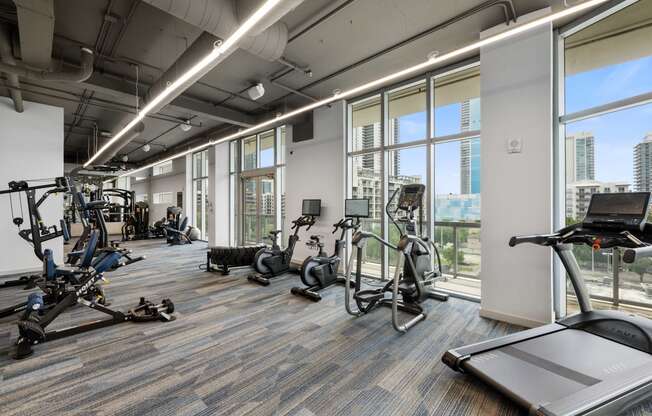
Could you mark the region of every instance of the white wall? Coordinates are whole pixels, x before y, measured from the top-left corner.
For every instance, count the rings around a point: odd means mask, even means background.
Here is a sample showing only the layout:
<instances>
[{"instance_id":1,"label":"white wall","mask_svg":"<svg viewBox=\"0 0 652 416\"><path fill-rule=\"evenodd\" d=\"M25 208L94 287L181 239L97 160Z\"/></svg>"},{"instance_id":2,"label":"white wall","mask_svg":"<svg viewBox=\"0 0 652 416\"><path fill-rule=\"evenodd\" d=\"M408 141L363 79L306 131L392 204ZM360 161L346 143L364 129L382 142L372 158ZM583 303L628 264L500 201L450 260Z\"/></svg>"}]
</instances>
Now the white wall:
<instances>
[{"instance_id":1,"label":"white wall","mask_svg":"<svg viewBox=\"0 0 652 416\"><path fill-rule=\"evenodd\" d=\"M23 113L15 112L12 101L5 97L0 97L0 141L2 148L0 159L0 189L7 189L8 181L17 180L51 178L63 175L63 108L24 101L25 109ZM10 216L10 202L9 195L0 195L0 253L0 274L17 273L40 268L41 264L30 245L18 236L16 227L12 222ZM59 226L59 222L63 215L63 196L50 196L40 209L45 224ZM14 215L20 215L18 195L23 199L24 221L23 228L29 227L29 219L24 192L12 195L14 203ZM53 249L56 261L61 262L63 258L63 238L57 238L46 243L44 247ZM42 191L37 191L37 198L41 196Z\"/></svg>"},{"instance_id":2,"label":"white wall","mask_svg":"<svg viewBox=\"0 0 652 416\"><path fill-rule=\"evenodd\" d=\"M314 111L314 139L298 143L292 143L291 129L288 129L286 163L286 236L292 221L301 215L302 199L322 199L322 212L316 223L308 232L302 231L294 252L293 261L302 262L307 256L314 255L316 251L308 249L305 245L311 235L315 234L324 236L325 247L329 255L333 249L335 237L332 233L332 225L340 219L344 212L345 186L345 152L344 105L342 101Z\"/></svg>"},{"instance_id":3,"label":"white wall","mask_svg":"<svg viewBox=\"0 0 652 416\"><path fill-rule=\"evenodd\" d=\"M208 149L209 157L209 211L207 215L208 220L209 246L228 246L230 241L229 236L229 143L225 142Z\"/></svg>"},{"instance_id":4,"label":"white wall","mask_svg":"<svg viewBox=\"0 0 652 416\"><path fill-rule=\"evenodd\" d=\"M510 248L507 241L514 235L552 232L552 178L553 174L552 95L553 82L552 27L548 26L481 50L482 152L482 257L481 261L482 291L481 315L526 326L535 326L553 321L552 256L550 248L524 245ZM522 139L522 153L507 154L507 139ZM519 23L527 22L528 16L519 17Z\"/></svg>"},{"instance_id":5,"label":"white wall","mask_svg":"<svg viewBox=\"0 0 652 416\"><path fill-rule=\"evenodd\" d=\"M187 205L186 178L186 163L185 158L178 158L173 161L173 170L171 173L157 176L150 176L149 183L149 195L148 199L150 208L150 222L153 223L166 216L167 207L177 205L177 192L184 192L184 205ZM153 193L172 192L173 196L173 203L153 204ZM183 209L189 209L185 207Z\"/></svg>"}]
</instances>

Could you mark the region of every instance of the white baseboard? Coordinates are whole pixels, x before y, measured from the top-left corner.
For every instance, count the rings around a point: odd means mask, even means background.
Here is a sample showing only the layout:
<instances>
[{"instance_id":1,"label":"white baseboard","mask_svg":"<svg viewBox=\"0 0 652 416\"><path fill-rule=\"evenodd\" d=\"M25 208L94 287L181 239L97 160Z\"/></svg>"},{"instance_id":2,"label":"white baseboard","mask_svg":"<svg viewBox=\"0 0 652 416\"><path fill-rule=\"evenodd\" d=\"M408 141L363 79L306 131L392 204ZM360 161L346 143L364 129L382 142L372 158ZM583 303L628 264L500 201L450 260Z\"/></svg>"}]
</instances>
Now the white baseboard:
<instances>
[{"instance_id":1,"label":"white baseboard","mask_svg":"<svg viewBox=\"0 0 652 416\"><path fill-rule=\"evenodd\" d=\"M547 322L532 320L518 316L507 314L500 312L484 309L486 308L481 308L479 313L481 317L508 323L521 326L528 328L532 328L537 327L548 324L551 322Z\"/></svg>"}]
</instances>

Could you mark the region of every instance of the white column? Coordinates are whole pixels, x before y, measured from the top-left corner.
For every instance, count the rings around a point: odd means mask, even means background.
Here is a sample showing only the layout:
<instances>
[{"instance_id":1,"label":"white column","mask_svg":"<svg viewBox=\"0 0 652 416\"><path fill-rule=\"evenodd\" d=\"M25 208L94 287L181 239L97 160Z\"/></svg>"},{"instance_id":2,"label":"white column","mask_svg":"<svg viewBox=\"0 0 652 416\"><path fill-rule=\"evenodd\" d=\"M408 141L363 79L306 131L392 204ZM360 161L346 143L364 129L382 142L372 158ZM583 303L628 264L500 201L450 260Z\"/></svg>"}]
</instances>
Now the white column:
<instances>
[{"instance_id":1,"label":"white column","mask_svg":"<svg viewBox=\"0 0 652 416\"><path fill-rule=\"evenodd\" d=\"M225 142L209 148L209 210L208 214L209 246L229 246L229 238L229 143Z\"/></svg>"},{"instance_id":2,"label":"white column","mask_svg":"<svg viewBox=\"0 0 652 416\"><path fill-rule=\"evenodd\" d=\"M553 94L553 34L551 24L541 28L481 49L482 149L482 255L481 264L482 294L481 315L525 326L535 326L553 321L552 253L549 248L527 245L510 248L507 243L512 235L548 233L552 231L553 125L552 102ZM507 153L507 141L515 139L522 140L521 153ZM526 22L550 11L543 10L519 18L519 24Z\"/></svg>"},{"instance_id":3,"label":"white column","mask_svg":"<svg viewBox=\"0 0 652 416\"><path fill-rule=\"evenodd\" d=\"M183 208L185 216L189 217L190 223L195 224L196 222L194 217L193 208L193 202L194 194L193 196L192 176L193 178L192 154L187 154L185 160L185 189L183 190L184 194L184 206Z\"/></svg>"}]
</instances>

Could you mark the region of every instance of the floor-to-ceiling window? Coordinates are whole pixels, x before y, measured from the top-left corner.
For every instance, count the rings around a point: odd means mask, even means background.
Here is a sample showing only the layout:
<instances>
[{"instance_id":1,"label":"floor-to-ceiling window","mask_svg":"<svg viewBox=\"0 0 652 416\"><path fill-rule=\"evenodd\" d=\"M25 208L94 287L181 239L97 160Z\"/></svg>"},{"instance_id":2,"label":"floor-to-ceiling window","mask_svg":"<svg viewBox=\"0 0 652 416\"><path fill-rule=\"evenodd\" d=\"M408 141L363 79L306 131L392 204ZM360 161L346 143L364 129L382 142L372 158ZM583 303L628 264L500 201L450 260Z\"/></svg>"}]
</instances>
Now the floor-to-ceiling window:
<instances>
[{"instance_id":1,"label":"floor-to-ceiling window","mask_svg":"<svg viewBox=\"0 0 652 416\"><path fill-rule=\"evenodd\" d=\"M193 225L200 231L200 240L208 240L208 226L207 222L208 204L208 150L204 150L193 154L192 163L193 205Z\"/></svg>"},{"instance_id":2,"label":"floor-to-ceiling window","mask_svg":"<svg viewBox=\"0 0 652 416\"><path fill-rule=\"evenodd\" d=\"M440 288L472 297L480 297L479 269L480 265L480 83L479 64L475 62L458 68L428 74L400 85L389 87L348 103L348 193L349 197L370 199L370 218L363 222L363 227L395 243L401 234L393 224L387 222L384 209L394 191L404 184L419 183L426 185L428 191L422 207L416 214L421 221L421 234L432 236L440 251L447 281L440 283ZM391 275L397 257L395 252L370 241L367 247L363 272L372 277L387 279Z\"/></svg>"},{"instance_id":3,"label":"floor-to-ceiling window","mask_svg":"<svg viewBox=\"0 0 652 416\"><path fill-rule=\"evenodd\" d=\"M559 45L559 87L560 131L558 143L560 163L555 164L559 167L560 205L560 222L570 224L582 221L592 194L606 192L652 191L652 41L652 0L643 0L626 7L619 6L602 19L590 18L561 30ZM621 253L617 250L592 251L590 247L576 246L574 250L593 299L613 307L635 307L652 308L652 259L643 259L630 266L620 262ZM567 305L570 310L577 308L571 285L566 285Z\"/></svg>"},{"instance_id":4,"label":"floor-to-ceiling window","mask_svg":"<svg viewBox=\"0 0 652 416\"><path fill-rule=\"evenodd\" d=\"M285 188L284 184L285 162L285 125L264 132L231 142L230 147L230 228L234 244L255 244L263 242L270 243L267 239L270 231L283 228L285 217ZM279 244L283 245L284 235L281 234Z\"/></svg>"}]
</instances>

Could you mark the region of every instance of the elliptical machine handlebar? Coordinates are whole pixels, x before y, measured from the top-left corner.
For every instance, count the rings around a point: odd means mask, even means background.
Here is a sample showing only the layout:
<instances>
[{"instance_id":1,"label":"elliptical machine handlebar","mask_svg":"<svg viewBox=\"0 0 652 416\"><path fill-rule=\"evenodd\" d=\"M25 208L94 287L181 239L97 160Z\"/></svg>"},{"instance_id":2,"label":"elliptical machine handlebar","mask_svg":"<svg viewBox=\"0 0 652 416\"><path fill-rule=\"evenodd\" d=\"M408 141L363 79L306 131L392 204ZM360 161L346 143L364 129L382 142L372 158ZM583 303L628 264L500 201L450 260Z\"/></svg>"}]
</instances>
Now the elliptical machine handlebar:
<instances>
[{"instance_id":1,"label":"elliptical machine handlebar","mask_svg":"<svg viewBox=\"0 0 652 416\"><path fill-rule=\"evenodd\" d=\"M335 224L333 224L334 230L333 228L332 234L335 234L340 227L343 231L345 231L349 229L357 230L360 226L360 220L358 217L356 222L354 222L354 218L343 218Z\"/></svg>"}]
</instances>

